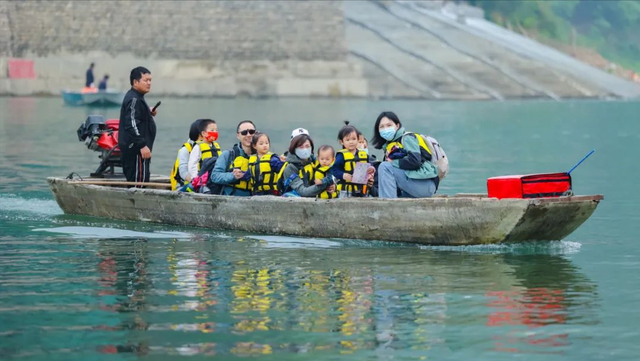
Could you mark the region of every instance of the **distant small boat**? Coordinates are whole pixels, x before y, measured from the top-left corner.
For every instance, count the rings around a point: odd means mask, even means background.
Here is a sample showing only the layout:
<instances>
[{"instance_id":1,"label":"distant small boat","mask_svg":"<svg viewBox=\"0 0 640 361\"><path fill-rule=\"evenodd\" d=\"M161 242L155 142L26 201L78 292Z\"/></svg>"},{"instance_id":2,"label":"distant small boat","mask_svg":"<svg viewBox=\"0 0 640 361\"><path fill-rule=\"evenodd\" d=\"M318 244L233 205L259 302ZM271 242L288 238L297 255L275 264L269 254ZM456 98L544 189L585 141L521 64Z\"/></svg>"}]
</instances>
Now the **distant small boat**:
<instances>
[{"instance_id":1,"label":"distant small boat","mask_svg":"<svg viewBox=\"0 0 640 361\"><path fill-rule=\"evenodd\" d=\"M124 92L110 90L93 92L71 91L65 90L61 92L63 100L66 105L77 106L117 106L121 105L125 95Z\"/></svg>"}]
</instances>

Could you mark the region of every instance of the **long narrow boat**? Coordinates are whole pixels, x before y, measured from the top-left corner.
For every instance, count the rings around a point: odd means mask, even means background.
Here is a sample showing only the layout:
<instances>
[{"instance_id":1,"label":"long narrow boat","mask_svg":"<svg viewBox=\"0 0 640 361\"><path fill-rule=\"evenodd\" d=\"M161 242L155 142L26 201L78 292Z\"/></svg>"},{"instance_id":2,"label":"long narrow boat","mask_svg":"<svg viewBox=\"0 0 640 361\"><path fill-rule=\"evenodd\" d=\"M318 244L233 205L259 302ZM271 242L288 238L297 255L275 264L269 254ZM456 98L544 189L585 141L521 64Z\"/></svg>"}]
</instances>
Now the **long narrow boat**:
<instances>
[{"instance_id":1,"label":"long narrow boat","mask_svg":"<svg viewBox=\"0 0 640 361\"><path fill-rule=\"evenodd\" d=\"M61 92L63 100L66 105L79 106L85 105L86 106L119 106L122 104L125 94L124 92L115 91L107 90L109 91L91 92L86 93L75 91L67 91L65 90Z\"/></svg>"},{"instance_id":2,"label":"long narrow boat","mask_svg":"<svg viewBox=\"0 0 640 361\"><path fill-rule=\"evenodd\" d=\"M152 222L217 229L238 230L254 233L312 237L375 240L415 243L430 245L464 245L510 243L533 241L561 240L570 234L589 218L603 197L599 195L530 199L496 199L481 195L438 196L426 199L403 199L351 198L328 200L268 196L250 197L236 197L175 192L162 189L125 188L126 182L91 180L80 181L58 178L48 178L48 182L57 202L65 213L123 220ZM150 186L163 188L165 180L155 180Z\"/></svg>"}]
</instances>

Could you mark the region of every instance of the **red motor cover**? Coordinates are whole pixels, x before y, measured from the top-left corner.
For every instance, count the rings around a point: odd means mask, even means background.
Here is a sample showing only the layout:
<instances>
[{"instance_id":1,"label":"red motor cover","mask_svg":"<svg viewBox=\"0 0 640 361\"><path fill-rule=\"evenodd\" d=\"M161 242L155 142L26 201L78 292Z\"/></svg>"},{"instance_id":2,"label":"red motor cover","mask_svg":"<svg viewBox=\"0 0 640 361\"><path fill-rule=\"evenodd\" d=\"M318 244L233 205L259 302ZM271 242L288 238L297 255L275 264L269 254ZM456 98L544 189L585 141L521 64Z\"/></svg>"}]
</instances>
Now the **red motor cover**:
<instances>
[{"instance_id":1,"label":"red motor cover","mask_svg":"<svg viewBox=\"0 0 640 361\"><path fill-rule=\"evenodd\" d=\"M566 173L549 173L545 174L516 175L487 178L488 197L501 199L506 198L530 198L559 197L570 193L572 186L571 177Z\"/></svg>"},{"instance_id":2,"label":"red motor cover","mask_svg":"<svg viewBox=\"0 0 640 361\"><path fill-rule=\"evenodd\" d=\"M110 119L105 122L106 126L107 129L114 130L119 130L119 119Z\"/></svg>"},{"instance_id":3,"label":"red motor cover","mask_svg":"<svg viewBox=\"0 0 640 361\"><path fill-rule=\"evenodd\" d=\"M106 150L110 150L118 145L118 139L119 131L116 131L108 133L104 133L98 138L97 143L98 146ZM118 150L114 150L114 154L116 154L120 152Z\"/></svg>"}]
</instances>

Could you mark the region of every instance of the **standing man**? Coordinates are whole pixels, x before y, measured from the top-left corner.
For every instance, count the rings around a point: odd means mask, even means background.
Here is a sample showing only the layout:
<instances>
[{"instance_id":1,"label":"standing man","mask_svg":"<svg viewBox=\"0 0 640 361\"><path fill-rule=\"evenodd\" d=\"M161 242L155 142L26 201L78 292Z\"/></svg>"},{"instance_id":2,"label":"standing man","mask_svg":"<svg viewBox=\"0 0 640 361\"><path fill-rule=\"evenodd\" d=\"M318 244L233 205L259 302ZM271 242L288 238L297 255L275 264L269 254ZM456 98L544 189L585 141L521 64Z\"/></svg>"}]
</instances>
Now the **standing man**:
<instances>
[{"instance_id":1,"label":"standing man","mask_svg":"<svg viewBox=\"0 0 640 361\"><path fill-rule=\"evenodd\" d=\"M149 70L143 67L135 67L130 74L130 83L132 87L126 94L121 108L119 128L119 144L122 154L123 171L127 180L131 182L148 182L150 175L150 167L151 152L156 134L156 125L153 117L156 115L157 111L151 111L143 96L150 91L152 78Z\"/></svg>"},{"instance_id":2,"label":"standing man","mask_svg":"<svg viewBox=\"0 0 640 361\"><path fill-rule=\"evenodd\" d=\"M94 76L93 71L95 64L96 63L91 63L89 69L87 69L86 74L85 87L92 87L94 83Z\"/></svg>"}]
</instances>

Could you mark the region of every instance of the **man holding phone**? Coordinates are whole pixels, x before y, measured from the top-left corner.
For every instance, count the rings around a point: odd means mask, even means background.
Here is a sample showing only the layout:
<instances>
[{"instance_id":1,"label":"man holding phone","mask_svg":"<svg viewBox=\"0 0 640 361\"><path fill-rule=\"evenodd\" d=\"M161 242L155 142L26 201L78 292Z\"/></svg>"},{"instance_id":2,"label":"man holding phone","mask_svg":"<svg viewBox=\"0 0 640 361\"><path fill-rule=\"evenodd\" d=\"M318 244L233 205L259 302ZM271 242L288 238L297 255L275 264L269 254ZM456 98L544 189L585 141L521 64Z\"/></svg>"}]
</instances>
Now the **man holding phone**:
<instances>
[{"instance_id":1,"label":"man holding phone","mask_svg":"<svg viewBox=\"0 0 640 361\"><path fill-rule=\"evenodd\" d=\"M150 71L143 67L135 67L130 74L130 83L132 87L126 94L121 107L119 133L119 145L122 155L123 172L127 180L131 182L148 182L150 177L150 167L151 152L156 134L156 125L153 117L157 114L157 107L160 101L152 110L147 104L143 96L150 91L152 78Z\"/></svg>"}]
</instances>

